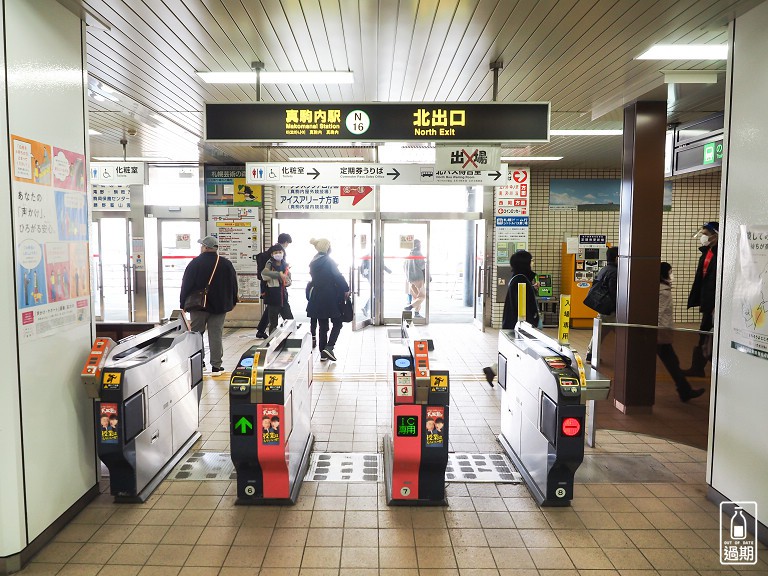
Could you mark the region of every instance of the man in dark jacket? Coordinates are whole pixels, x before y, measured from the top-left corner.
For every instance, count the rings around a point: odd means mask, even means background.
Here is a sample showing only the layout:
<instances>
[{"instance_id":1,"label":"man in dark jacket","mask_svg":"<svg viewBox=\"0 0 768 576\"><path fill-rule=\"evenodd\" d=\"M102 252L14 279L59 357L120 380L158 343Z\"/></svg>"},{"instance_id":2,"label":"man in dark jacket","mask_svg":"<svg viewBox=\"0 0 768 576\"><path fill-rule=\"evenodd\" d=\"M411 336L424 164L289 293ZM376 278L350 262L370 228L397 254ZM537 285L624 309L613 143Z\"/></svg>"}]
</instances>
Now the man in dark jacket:
<instances>
[{"instance_id":1,"label":"man in dark jacket","mask_svg":"<svg viewBox=\"0 0 768 576\"><path fill-rule=\"evenodd\" d=\"M614 247L607 248L606 257L606 265L596 274L594 282L602 282L609 288L609 293L613 295L613 311L609 314L598 313L603 323L616 323L616 303L618 291L618 247ZM586 357L587 362L591 362L593 342L591 338L587 348ZM603 334L607 334L608 328L606 327Z\"/></svg>"},{"instance_id":2,"label":"man in dark jacket","mask_svg":"<svg viewBox=\"0 0 768 576\"><path fill-rule=\"evenodd\" d=\"M719 234L719 222L712 221L705 223L697 234L701 244L699 248L701 254L698 263L693 284L687 302L687 308L699 306L702 317L699 331L710 332L713 327L713 316L715 305L717 266L717 246ZM684 371L685 375L703 377L705 374L704 369L707 362L705 354L705 347L710 338L709 334L700 334L699 343L693 350L691 366L688 370Z\"/></svg>"},{"instance_id":3,"label":"man in dark jacket","mask_svg":"<svg viewBox=\"0 0 768 576\"><path fill-rule=\"evenodd\" d=\"M209 346L209 358L212 373L222 372L223 345L222 340L223 329L226 313L233 309L238 299L238 288L236 271L229 260L217 254L218 240L211 235L197 241L201 244L201 254L190 262L184 272L180 293L180 304L183 310L188 296L195 291L204 289L208 286L207 304L204 310L189 312L192 330L204 334L207 327Z\"/></svg>"}]
</instances>

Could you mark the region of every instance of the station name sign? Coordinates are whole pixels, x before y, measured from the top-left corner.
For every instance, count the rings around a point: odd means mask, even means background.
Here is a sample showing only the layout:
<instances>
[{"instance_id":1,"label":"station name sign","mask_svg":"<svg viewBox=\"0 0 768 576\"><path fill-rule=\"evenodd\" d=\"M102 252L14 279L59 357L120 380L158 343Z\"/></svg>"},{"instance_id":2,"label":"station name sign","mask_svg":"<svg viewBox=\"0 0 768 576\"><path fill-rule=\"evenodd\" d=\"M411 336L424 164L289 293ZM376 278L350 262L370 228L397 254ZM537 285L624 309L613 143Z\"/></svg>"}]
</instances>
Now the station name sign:
<instances>
[{"instance_id":1,"label":"station name sign","mask_svg":"<svg viewBox=\"0 0 768 576\"><path fill-rule=\"evenodd\" d=\"M374 141L549 142L550 103L435 103L415 102L411 103L360 103L342 104L304 103L271 104L267 103L227 104L205 104L205 139L211 141L268 141L313 140L317 141L350 140Z\"/></svg>"}]
</instances>

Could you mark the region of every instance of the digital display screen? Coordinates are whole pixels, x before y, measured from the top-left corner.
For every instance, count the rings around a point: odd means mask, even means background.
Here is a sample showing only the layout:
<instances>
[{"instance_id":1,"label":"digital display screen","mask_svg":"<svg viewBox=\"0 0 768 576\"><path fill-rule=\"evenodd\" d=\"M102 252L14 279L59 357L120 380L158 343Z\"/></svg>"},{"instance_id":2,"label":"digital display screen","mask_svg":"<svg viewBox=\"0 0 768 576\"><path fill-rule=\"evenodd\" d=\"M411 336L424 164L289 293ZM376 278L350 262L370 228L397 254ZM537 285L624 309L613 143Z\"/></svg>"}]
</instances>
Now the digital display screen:
<instances>
[{"instance_id":1,"label":"digital display screen","mask_svg":"<svg viewBox=\"0 0 768 576\"><path fill-rule=\"evenodd\" d=\"M418 416L397 416L397 431L396 433L398 437L414 437L418 436L418 423L419 419Z\"/></svg>"}]
</instances>

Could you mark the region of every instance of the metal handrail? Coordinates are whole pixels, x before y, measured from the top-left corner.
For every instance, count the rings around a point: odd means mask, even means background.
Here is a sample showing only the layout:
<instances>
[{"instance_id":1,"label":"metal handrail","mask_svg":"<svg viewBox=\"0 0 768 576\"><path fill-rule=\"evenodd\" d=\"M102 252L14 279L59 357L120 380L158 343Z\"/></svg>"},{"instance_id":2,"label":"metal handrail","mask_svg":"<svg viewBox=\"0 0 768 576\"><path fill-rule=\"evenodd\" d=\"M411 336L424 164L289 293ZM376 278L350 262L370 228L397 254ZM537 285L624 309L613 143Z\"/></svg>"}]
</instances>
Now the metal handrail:
<instances>
[{"instance_id":1,"label":"metal handrail","mask_svg":"<svg viewBox=\"0 0 768 576\"><path fill-rule=\"evenodd\" d=\"M696 329L686 328L671 328L662 326L638 324L622 323L610 323L601 321L602 326L636 328L644 328L660 330L666 330L678 332L685 332L703 334L712 334L712 331L704 331ZM599 320L597 317L595 320Z\"/></svg>"}]
</instances>

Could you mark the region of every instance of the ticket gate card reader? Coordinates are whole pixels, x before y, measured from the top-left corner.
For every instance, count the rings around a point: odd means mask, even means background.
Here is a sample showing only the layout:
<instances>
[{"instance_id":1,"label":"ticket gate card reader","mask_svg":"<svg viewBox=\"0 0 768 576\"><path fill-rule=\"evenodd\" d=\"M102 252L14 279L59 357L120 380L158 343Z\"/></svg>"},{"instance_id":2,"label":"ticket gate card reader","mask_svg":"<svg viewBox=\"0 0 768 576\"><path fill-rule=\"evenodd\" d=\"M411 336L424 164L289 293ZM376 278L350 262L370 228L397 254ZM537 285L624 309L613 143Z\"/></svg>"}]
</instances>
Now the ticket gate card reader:
<instances>
[{"instance_id":1,"label":"ticket gate card reader","mask_svg":"<svg viewBox=\"0 0 768 576\"><path fill-rule=\"evenodd\" d=\"M198 431L199 401L201 396L203 345L201 334L191 331L180 310L172 314L170 322L116 343L108 338L97 338L80 376L90 397L94 398L94 413L98 456L110 471L110 491L116 502L144 502L158 485L200 436Z\"/></svg>"},{"instance_id":2,"label":"ticket gate card reader","mask_svg":"<svg viewBox=\"0 0 768 576\"><path fill-rule=\"evenodd\" d=\"M237 504L252 504L295 503L298 497L301 483L309 465L310 454L314 438L310 430L311 411L312 357L311 335L307 334L300 338L296 333L296 323L292 320L286 322L263 343L253 346L242 355L230 379L230 428L231 454L237 475Z\"/></svg>"},{"instance_id":3,"label":"ticket gate card reader","mask_svg":"<svg viewBox=\"0 0 768 576\"><path fill-rule=\"evenodd\" d=\"M499 331L499 382L502 389L500 442L525 480L532 494L540 506L568 506L573 496L574 475L584 457L584 439L585 407L581 402L582 383L574 353L526 323L518 323L514 330Z\"/></svg>"},{"instance_id":4,"label":"ticket gate card reader","mask_svg":"<svg viewBox=\"0 0 768 576\"><path fill-rule=\"evenodd\" d=\"M398 354L392 355L393 385L393 435L384 437L385 489L389 505L445 505L445 473L448 459L449 403L449 375L447 371L429 370L428 344L426 340L413 341Z\"/></svg>"}]
</instances>

